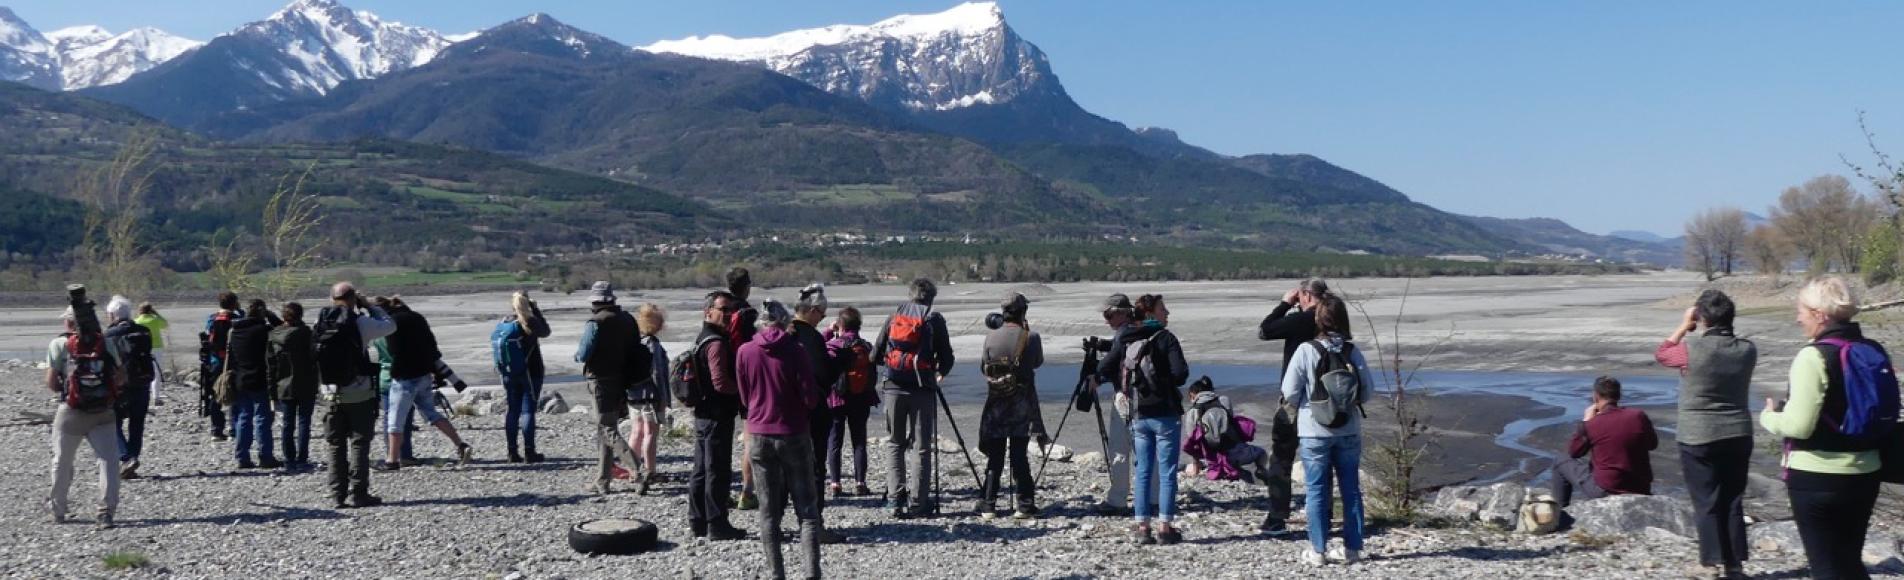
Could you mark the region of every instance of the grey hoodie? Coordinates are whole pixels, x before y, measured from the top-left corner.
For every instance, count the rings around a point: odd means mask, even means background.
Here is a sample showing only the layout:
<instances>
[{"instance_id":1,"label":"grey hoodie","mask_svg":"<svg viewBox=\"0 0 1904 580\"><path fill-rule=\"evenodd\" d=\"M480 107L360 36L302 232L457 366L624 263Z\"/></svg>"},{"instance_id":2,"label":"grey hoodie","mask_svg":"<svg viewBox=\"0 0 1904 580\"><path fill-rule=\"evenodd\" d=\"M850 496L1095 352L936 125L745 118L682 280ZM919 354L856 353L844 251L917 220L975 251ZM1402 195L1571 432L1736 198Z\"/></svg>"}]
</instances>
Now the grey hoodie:
<instances>
[{"instance_id":1,"label":"grey hoodie","mask_svg":"<svg viewBox=\"0 0 1904 580\"><path fill-rule=\"evenodd\" d=\"M1197 393L1186 413L1184 423L1186 430L1186 435L1197 426L1203 426L1204 443L1214 449L1219 443L1217 435L1231 419L1232 402L1226 397L1222 397L1211 390ZM1212 401L1217 401L1217 405L1204 412L1197 410Z\"/></svg>"},{"instance_id":2,"label":"grey hoodie","mask_svg":"<svg viewBox=\"0 0 1904 580\"><path fill-rule=\"evenodd\" d=\"M1309 405L1309 395L1315 378L1315 370L1323 355L1317 348L1315 342L1305 342L1295 353L1290 363L1285 369L1281 389L1286 403L1300 409L1296 422L1299 437L1305 438L1336 437L1360 434L1360 410L1351 411L1349 421L1341 427L1330 429L1315 420ZM1376 378L1368 369L1360 348L1348 349L1348 360L1362 378L1362 400L1368 400L1372 385L1368 382ZM1343 340L1339 335L1332 334L1324 341L1329 352L1342 352L1349 343Z\"/></svg>"}]
</instances>

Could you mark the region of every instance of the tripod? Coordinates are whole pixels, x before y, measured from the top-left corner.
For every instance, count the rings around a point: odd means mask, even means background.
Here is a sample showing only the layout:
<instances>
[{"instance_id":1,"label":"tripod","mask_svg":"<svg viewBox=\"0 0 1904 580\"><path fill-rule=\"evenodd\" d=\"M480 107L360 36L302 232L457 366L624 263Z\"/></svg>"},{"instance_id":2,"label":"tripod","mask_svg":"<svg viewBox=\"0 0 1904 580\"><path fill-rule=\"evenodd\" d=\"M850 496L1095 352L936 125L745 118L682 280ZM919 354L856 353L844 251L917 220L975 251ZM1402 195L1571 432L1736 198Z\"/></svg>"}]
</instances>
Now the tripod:
<instances>
[{"instance_id":1,"label":"tripod","mask_svg":"<svg viewBox=\"0 0 1904 580\"><path fill-rule=\"evenodd\" d=\"M954 432L956 440L979 489L983 492L984 484L983 479L978 470L953 416L952 410L941 388L935 388L934 392L944 412L948 424ZM936 459L933 466L934 484L934 499L932 508L936 515L942 508L942 491ZM937 455L937 440L930 442L932 446L931 453Z\"/></svg>"},{"instance_id":2,"label":"tripod","mask_svg":"<svg viewBox=\"0 0 1904 580\"><path fill-rule=\"evenodd\" d=\"M1085 357L1081 367L1079 379L1057 429L1043 448L1043 455L1035 482L1043 480L1043 475L1050 459L1052 445L1056 444L1073 409L1079 409L1080 398L1090 397L1084 401L1094 412L1097 420L1096 424L1107 467L1111 457L1108 434L1104 428L1101 405L1097 399L1095 391L1097 387L1096 370L1099 362L1097 350L1087 341L1084 349Z\"/></svg>"}]
</instances>

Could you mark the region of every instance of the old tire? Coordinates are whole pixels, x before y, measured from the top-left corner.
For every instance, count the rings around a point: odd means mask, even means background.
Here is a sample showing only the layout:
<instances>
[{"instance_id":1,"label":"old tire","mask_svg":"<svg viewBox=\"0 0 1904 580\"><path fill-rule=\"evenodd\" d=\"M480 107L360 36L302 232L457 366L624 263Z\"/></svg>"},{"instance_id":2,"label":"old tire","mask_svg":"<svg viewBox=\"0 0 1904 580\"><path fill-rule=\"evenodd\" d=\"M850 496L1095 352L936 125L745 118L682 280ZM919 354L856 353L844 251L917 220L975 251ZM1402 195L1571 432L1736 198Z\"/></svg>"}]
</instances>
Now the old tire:
<instances>
[{"instance_id":1,"label":"old tire","mask_svg":"<svg viewBox=\"0 0 1904 580\"><path fill-rule=\"evenodd\" d=\"M569 545L577 552L594 555L626 555L640 553L654 548L658 538L658 529L653 523L634 519L606 518L578 523L571 527L568 534Z\"/></svg>"}]
</instances>

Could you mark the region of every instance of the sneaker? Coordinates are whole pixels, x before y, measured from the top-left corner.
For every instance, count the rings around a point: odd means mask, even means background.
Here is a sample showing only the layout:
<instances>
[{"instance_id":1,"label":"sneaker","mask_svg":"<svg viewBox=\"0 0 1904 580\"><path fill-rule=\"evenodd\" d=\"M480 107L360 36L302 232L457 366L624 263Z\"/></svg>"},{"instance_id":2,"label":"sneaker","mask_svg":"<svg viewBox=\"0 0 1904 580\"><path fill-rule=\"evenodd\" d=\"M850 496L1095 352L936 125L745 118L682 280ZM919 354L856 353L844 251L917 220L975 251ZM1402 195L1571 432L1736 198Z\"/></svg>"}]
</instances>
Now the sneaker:
<instances>
[{"instance_id":1,"label":"sneaker","mask_svg":"<svg viewBox=\"0 0 1904 580\"><path fill-rule=\"evenodd\" d=\"M1258 530L1264 534L1275 535L1284 533L1288 530L1287 525L1285 520L1276 518L1273 516L1266 516L1265 520L1259 525Z\"/></svg>"},{"instance_id":2,"label":"sneaker","mask_svg":"<svg viewBox=\"0 0 1904 580\"><path fill-rule=\"evenodd\" d=\"M377 460L371 467L372 470L383 472L395 472L400 470L402 464L394 464L384 460Z\"/></svg>"},{"instance_id":3,"label":"sneaker","mask_svg":"<svg viewBox=\"0 0 1904 580\"><path fill-rule=\"evenodd\" d=\"M618 465L613 465L611 468L611 478L617 480L626 480L631 479L632 475L630 471Z\"/></svg>"},{"instance_id":4,"label":"sneaker","mask_svg":"<svg viewBox=\"0 0 1904 580\"><path fill-rule=\"evenodd\" d=\"M1313 567L1321 567L1327 564L1327 560L1323 553L1315 551L1307 546L1302 547L1302 555L1300 559L1302 564Z\"/></svg>"},{"instance_id":5,"label":"sneaker","mask_svg":"<svg viewBox=\"0 0 1904 580\"><path fill-rule=\"evenodd\" d=\"M1013 519L1020 520L1028 520L1037 518L1040 513L1039 507L1030 505L1018 507L1012 515Z\"/></svg>"},{"instance_id":6,"label":"sneaker","mask_svg":"<svg viewBox=\"0 0 1904 580\"><path fill-rule=\"evenodd\" d=\"M139 479L140 477L137 471L140 463L136 460L130 460L123 463L120 473L121 480L128 480Z\"/></svg>"},{"instance_id":7,"label":"sneaker","mask_svg":"<svg viewBox=\"0 0 1904 580\"><path fill-rule=\"evenodd\" d=\"M1339 546L1330 548L1327 555L1329 560L1341 562L1345 564L1354 564L1360 561L1360 557L1359 550L1349 550Z\"/></svg>"},{"instance_id":8,"label":"sneaker","mask_svg":"<svg viewBox=\"0 0 1904 580\"><path fill-rule=\"evenodd\" d=\"M1174 527L1168 524L1162 524L1156 532L1156 540L1159 545L1174 545L1180 543L1182 540L1181 532Z\"/></svg>"},{"instance_id":9,"label":"sneaker","mask_svg":"<svg viewBox=\"0 0 1904 580\"><path fill-rule=\"evenodd\" d=\"M523 459L525 463L539 463L544 461L545 457L544 455L534 451L525 452Z\"/></svg>"},{"instance_id":10,"label":"sneaker","mask_svg":"<svg viewBox=\"0 0 1904 580\"><path fill-rule=\"evenodd\" d=\"M354 496L351 500L352 506L356 508L367 508L379 506L383 504L383 500L379 497L373 495L364 494Z\"/></svg>"},{"instance_id":11,"label":"sneaker","mask_svg":"<svg viewBox=\"0 0 1904 580\"><path fill-rule=\"evenodd\" d=\"M909 511L907 508L907 496L903 492L888 499L886 503L886 508L894 518L903 519L909 515Z\"/></svg>"},{"instance_id":12,"label":"sneaker","mask_svg":"<svg viewBox=\"0 0 1904 580\"><path fill-rule=\"evenodd\" d=\"M827 493L834 498L840 497L842 492L842 486L837 482L832 482L828 484Z\"/></svg>"},{"instance_id":13,"label":"sneaker","mask_svg":"<svg viewBox=\"0 0 1904 580\"><path fill-rule=\"evenodd\" d=\"M1142 524L1135 524L1130 530L1130 534L1134 543L1141 545L1149 545L1157 543L1157 539L1153 535L1149 526Z\"/></svg>"},{"instance_id":14,"label":"sneaker","mask_svg":"<svg viewBox=\"0 0 1904 580\"><path fill-rule=\"evenodd\" d=\"M96 517L96 524L101 529L111 529L115 526L113 513L109 511L101 511Z\"/></svg>"},{"instance_id":15,"label":"sneaker","mask_svg":"<svg viewBox=\"0 0 1904 580\"><path fill-rule=\"evenodd\" d=\"M507 458L508 462L514 464L524 463L524 458L517 450L512 449L508 451Z\"/></svg>"},{"instance_id":16,"label":"sneaker","mask_svg":"<svg viewBox=\"0 0 1904 580\"><path fill-rule=\"evenodd\" d=\"M710 541L731 541L742 540L746 538L745 532L728 524L713 524L709 526L706 536Z\"/></svg>"},{"instance_id":17,"label":"sneaker","mask_svg":"<svg viewBox=\"0 0 1904 580\"><path fill-rule=\"evenodd\" d=\"M458 465L467 465L472 461L473 449L468 443L463 443L458 446L457 452L458 454Z\"/></svg>"},{"instance_id":18,"label":"sneaker","mask_svg":"<svg viewBox=\"0 0 1904 580\"><path fill-rule=\"evenodd\" d=\"M996 505L981 501L974 510L980 519L988 521L995 519L998 515Z\"/></svg>"},{"instance_id":19,"label":"sneaker","mask_svg":"<svg viewBox=\"0 0 1904 580\"><path fill-rule=\"evenodd\" d=\"M757 496L752 493L742 493L736 502L735 509L745 511L759 509L759 502Z\"/></svg>"}]
</instances>

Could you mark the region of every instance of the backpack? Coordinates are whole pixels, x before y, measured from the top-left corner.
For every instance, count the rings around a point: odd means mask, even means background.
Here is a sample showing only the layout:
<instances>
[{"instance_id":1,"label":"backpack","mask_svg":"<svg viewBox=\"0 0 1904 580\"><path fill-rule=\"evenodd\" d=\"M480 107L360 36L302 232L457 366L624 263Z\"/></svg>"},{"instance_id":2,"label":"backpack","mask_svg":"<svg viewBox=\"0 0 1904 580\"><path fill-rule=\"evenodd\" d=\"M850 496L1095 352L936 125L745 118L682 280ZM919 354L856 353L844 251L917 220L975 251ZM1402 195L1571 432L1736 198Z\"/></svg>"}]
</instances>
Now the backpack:
<instances>
[{"instance_id":1,"label":"backpack","mask_svg":"<svg viewBox=\"0 0 1904 580\"><path fill-rule=\"evenodd\" d=\"M312 329L313 348L319 373L320 383L341 386L353 385L362 377L376 374L364 353L364 343L356 322L358 314L336 307L326 307L320 312L318 320Z\"/></svg>"},{"instance_id":2,"label":"backpack","mask_svg":"<svg viewBox=\"0 0 1904 580\"><path fill-rule=\"evenodd\" d=\"M1123 380L1121 384L1127 397L1134 399L1154 394L1155 365L1150 356L1150 346L1156 334L1150 337L1125 343L1125 356L1121 363Z\"/></svg>"},{"instance_id":3,"label":"backpack","mask_svg":"<svg viewBox=\"0 0 1904 580\"><path fill-rule=\"evenodd\" d=\"M499 374L505 379L519 378L528 374L528 350L525 341L526 333L521 323L516 320L505 320L497 324L491 335L491 343L495 366Z\"/></svg>"},{"instance_id":4,"label":"backpack","mask_svg":"<svg viewBox=\"0 0 1904 580\"><path fill-rule=\"evenodd\" d=\"M982 373L986 378L989 396L1002 399L1010 398L1019 395L1020 389L1031 387L1024 384L1019 373L1020 362L1024 352L1028 345L1031 332L1028 328L1022 328L1021 337L1014 352L1009 357L997 357L984 361L981 367Z\"/></svg>"},{"instance_id":5,"label":"backpack","mask_svg":"<svg viewBox=\"0 0 1904 580\"><path fill-rule=\"evenodd\" d=\"M134 391L144 391L149 389L156 376L156 362L152 352L152 337L148 328L129 322L109 327L105 333L105 339L118 345L126 366L127 379L125 388Z\"/></svg>"},{"instance_id":6,"label":"backpack","mask_svg":"<svg viewBox=\"0 0 1904 580\"><path fill-rule=\"evenodd\" d=\"M112 363L106 352L104 335L82 332L69 335L66 342L67 364L64 401L68 408L83 411L97 411L111 408L118 394L118 388L111 379Z\"/></svg>"},{"instance_id":7,"label":"backpack","mask_svg":"<svg viewBox=\"0 0 1904 580\"><path fill-rule=\"evenodd\" d=\"M676 356L669 364L669 389L672 396L687 407L694 407L709 398L713 393L713 385L702 364L701 350L706 346L720 337L713 335L707 335L698 339L693 347Z\"/></svg>"},{"instance_id":8,"label":"backpack","mask_svg":"<svg viewBox=\"0 0 1904 580\"><path fill-rule=\"evenodd\" d=\"M884 364L891 371L933 371L936 365L929 353L932 334L929 322L932 316L931 306L916 304L908 304L900 307L889 321L885 337L888 347Z\"/></svg>"},{"instance_id":9,"label":"backpack","mask_svg":"<svg viewBox=\"0 0 1904 580\"><path fill-rule=\"evenodd\" d=\"M865 341L857 339L846 348L851 357L835 386L836 393L842 396L853 396L864 395L872 391L878 380L877 372L871 356L872 346Z\"/></svg>"},{"instance_id":10,"label":"backpack","mask_svg":"<svg viewBox=\"0 0 1904 580\"><path fill-rule=\"evenodd\" d=\"M1837 349L1844 393L1845 408L1842 417L1822 416L1823 422L1835 432L1861 444L1876 444L1896 429L1900 408L1899 385L1893 366L1885 350L1877 343L1865 340L1851 341L1839 338L1828 338L1817 342Z\"/></svg>"},{"instance_id":11,"label":"backpack","mask_svg":"<svg viewBox=\"0 0 1904 580\"><path fill-rule=\"evenodd\" d=\"M1321 358L1313 372L1313 378L1308 403L1315 421L1327 428L1339 428L1345 426L1352 418L1352 408L1359 409L1363 401L1363 381L1348 355L1354 348L1353 344L1345 343L1341 352L1332 352L1320 340L1309 343L1317 350Z\"/></svg>"},{"instance_id":12,"label":"backpack","mask_svg":"<svg viewBox=\"0 0 1904 580\"><path fill-rule=\"evenodd\" d=\"M1206 414L1213 409L1222 409L1230 419L1218 426L1218 432L1214 434L1217 440L1217 451L1228 451L1238 445L1255 440L1257 425L1253 419L1234 413L1226 403L1226 399L1219 397L1196 407L1200 414ZM1200 421L1198 426L1203 426Z\"/></svg>"},{"instance_id":13,"label":"backpack","mask_svg":"<svg viewBox=\"0 0 1904 580\"><path fill-rule=\"evenodd\" d=\"M212 314L208 320L207 330L200 333L201 359L205 364L222 367L225 362L229 333L233 318L230 312L220 311Z\"/></svg>"}]
</instances>

